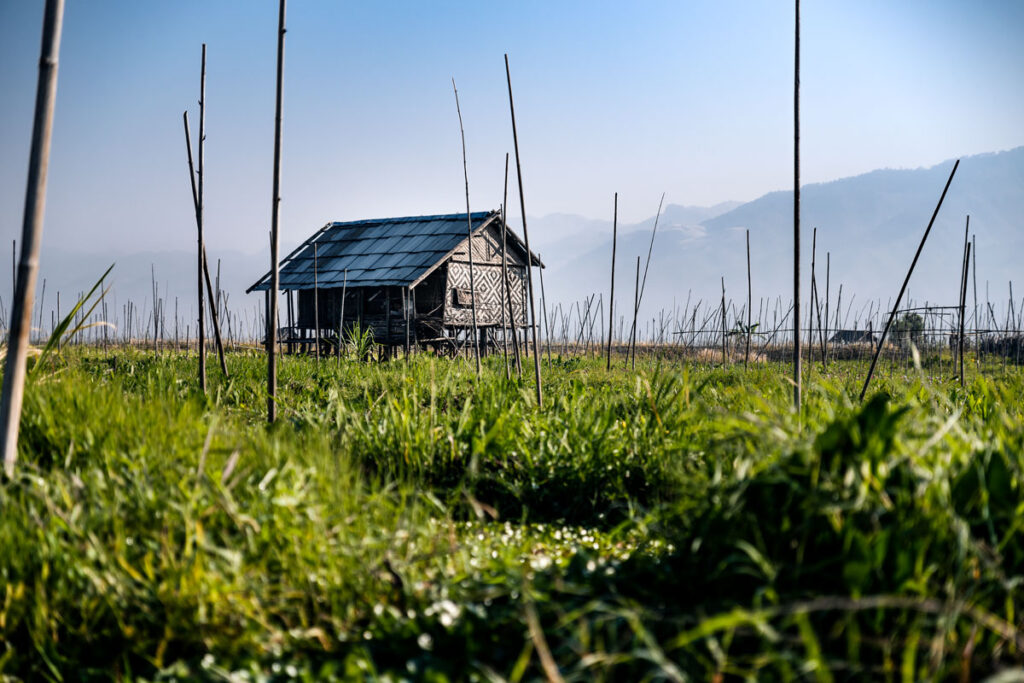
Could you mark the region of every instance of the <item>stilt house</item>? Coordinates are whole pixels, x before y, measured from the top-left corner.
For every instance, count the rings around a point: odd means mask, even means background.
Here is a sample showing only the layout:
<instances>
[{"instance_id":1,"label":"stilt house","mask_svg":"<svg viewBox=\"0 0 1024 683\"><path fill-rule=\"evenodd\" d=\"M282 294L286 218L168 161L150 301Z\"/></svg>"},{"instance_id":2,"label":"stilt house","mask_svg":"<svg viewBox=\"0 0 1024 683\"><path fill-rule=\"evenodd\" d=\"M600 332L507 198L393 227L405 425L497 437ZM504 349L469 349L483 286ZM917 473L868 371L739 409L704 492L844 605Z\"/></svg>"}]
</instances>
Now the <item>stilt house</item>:
<instances>
[{"instance_id":1,"label":"stilt house","mask_svg":"<svg viewBox=\"0 0 1024 683\"><path fill-rule=\"evenodd\" d=\"M471 286L469 250L469 228L466 213L327 223L280 262L279 286L284 295L282 341L292 347L315 340L335 344L340 330L347 334L357 323L361 330L372 330L374 341L387 347L430 346L442 352L455 352L472 340L474 306L483 348L511 330L528 327L527 264L544 267L537 255L529 255L521 239L503 223L500 211L471 213L473 274ZM269 271L246 291L270 291Z\"/></svg>"}]
</instances>

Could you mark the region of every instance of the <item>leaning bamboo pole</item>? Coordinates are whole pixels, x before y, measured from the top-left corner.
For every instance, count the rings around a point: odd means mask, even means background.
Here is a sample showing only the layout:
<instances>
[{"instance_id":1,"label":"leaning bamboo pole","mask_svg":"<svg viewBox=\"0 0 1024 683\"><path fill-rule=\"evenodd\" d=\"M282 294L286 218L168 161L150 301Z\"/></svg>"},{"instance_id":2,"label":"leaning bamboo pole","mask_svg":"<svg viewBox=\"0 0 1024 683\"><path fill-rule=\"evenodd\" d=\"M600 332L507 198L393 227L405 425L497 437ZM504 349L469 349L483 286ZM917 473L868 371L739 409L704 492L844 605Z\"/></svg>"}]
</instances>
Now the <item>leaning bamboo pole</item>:
<instances>
[{"instance_id":1,"label":"leaning bamboo pole","mask_svg":"<svg viewBox=\"0 0 1024 683\"><path fill-rule=\"evenodd\" d=\"M871 380L886 337L894 319L924 245L943 202L950 185L959 165L959 158L955 163L937 204L924 234L915 254L895 302L892 306L885 326L880 337L875 351L859 398L863 400Z\"/></svg>"},{"instance_id":2,"label":"leaning bamboo pole","mask_svg":"<svg viewBox=\"0 0 1024 683\"><path fill-rule=\"evenodd\" d=\"M530 251L522 176L512 91L508 58L507 54L504 55L508 88L515 155L517 164L517 173L524 237L524 242L526 250L526 267L529 297L531 332L532 336L536 389L536 396L538 408L542 408L542 384L540 362L538 355L536 314L535 310L532 271L532 252Z\"/></svg>"},{"instance_id":3,"label":"leaning bamboo pole","mask_svg":"<svg viewBox=\"0 0 1024 683\"><path fill-rule=\"evenodd\" d=\"M57 85L58 63L64 4L63 0L47 0L44 13L39 70L22 231L22 246L12 306L11 326L0 403L0 436L3 440L4 465L7 476L12 476L16 462L20 418L24 392L27 351L44 215L47 177Z\"/></svg>"},{"instance_id":4,"label":"leaning bamboo pole","mask_svg":"<svg viewBox=\"0 0 1024 683\"><path fill-rule=\"evenodd\" d=\"M456 85L453 77L452 82L456 104L462 144L462 155L464 171L468 236L467 249L469 264L470 286L471 293L470 303L473 333L473 344L477 379L481 374L481 365L476 301L477 293L475 286L473 252L473 232L472 219L470 211L470 200L464 130Z\"/></svg>"},{"instance_id":5,"label":"leaning bamboo pole","mask_svg":"<svg viewBox=\"0 0 1024 683\"><path fill-rule=\"evenodd\" d=\"M283 105L283 74L286 4L286 0L280 0L277 51L275 111L274 158L272 197L271 238L271 285L269 297L266 346L268 359L268 422L273 423L276 419L277 357L276 343L277 339L278 299L279 277L279 231L280 197L282 105Z\"/></svg>"},{"instance_id":6,"label":"leaning bamboo pole","mask_svg":"<svg viewBox=\"0 0 1024 683\"><path fill-rule=\"evenodd\" d=\"M204 244L201 248L202 255L201 278L205 280L206 291L210 302L210 309L221 368L226 378L228 374L220 331L218 311L208 269L208 262ZM195 213L198 227L202 221L202 214L196 182L196 176L193 161L187 110L183 115L190 179ZM205 386L205 359L201 375Z\"/></svg>"}]
</instances>

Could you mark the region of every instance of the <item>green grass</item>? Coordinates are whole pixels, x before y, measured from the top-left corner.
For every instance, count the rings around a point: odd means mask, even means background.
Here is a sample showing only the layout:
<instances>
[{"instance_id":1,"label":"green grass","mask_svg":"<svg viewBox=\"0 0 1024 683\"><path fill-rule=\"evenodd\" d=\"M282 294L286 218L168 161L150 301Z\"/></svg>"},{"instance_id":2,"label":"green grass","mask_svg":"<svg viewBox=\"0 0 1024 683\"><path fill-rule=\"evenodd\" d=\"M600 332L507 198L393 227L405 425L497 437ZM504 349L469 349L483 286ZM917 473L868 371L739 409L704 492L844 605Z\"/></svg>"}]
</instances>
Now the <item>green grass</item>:
<instances>
[{"instance_id":1,"label":"green grass","mask_svg":"<svg viewBox=\"0 0 1024 683\"><path fill-rule=\"evenodd\" d=\"M421 357L378 365L287 357L280 367L280 421L265 427L264 358L259 354L229 356L230 381L211 368L208 396L195 389L195 356L74 349L35 375L26 392L17 475L0 484L0 674L26 679L211 679L534 680L554 666L566 680L861 679L971 678L1024 663L1024 414L1024 372L994 364L970 375L967 390L932 369L882 368L866 404L856 402L867 364L851 362L807 370L804 415L794 415L785 366L717 367L681 362L641 361L635 373L577 357L545 366L545 406L538 410L531 382L506 384L500 358L490 358L478 382L470 364Z\"/></svg>"}]
</instances>

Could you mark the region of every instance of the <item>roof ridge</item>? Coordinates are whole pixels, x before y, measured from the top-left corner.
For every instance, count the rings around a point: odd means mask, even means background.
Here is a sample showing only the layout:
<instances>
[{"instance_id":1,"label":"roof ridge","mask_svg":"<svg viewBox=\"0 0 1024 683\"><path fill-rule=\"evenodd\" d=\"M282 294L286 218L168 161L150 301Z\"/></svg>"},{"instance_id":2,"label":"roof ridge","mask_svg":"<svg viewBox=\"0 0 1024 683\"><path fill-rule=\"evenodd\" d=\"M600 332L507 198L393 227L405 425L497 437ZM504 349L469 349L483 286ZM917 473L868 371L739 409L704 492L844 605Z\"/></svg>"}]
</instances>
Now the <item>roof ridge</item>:
<instances>
[{"instance_id":1,"label":"roof ridge","mask_svg":"<svg viewBox=\"0 0 1024 683\"><path fill-rule=\"evenodd\" d=\"M459 213L416 216L364 219L353 221L333 221L329 227L355 226L358 225L399 223L408 222L420 222L448 220L463 218L467 215L463 212ZM470 216L474 219L486 217L498 212L495 210L471 212Z\"/></svg>"}]
</instances>

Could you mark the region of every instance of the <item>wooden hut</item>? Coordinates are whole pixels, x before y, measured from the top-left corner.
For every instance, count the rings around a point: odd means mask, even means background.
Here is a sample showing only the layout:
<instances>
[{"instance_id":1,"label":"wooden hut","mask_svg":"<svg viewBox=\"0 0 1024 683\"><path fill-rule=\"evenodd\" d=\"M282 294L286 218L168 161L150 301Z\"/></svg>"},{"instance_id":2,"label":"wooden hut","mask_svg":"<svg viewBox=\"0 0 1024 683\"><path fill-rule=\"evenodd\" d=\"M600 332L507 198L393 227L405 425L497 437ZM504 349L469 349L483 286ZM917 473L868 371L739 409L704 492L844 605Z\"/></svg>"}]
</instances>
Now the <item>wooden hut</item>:
<instances>
[{"instance_id":1,"label":"wooden hut","mask_svg":"<svg viewBox=\"0 0 1024 683\"><path fill-rule=\"evenodd\" d=\"M877 335L869 328L865 330L835 330L827 342L834 344L873 343L877 343Z\"/></svg>"},{"instance_id":2,"label":"wooden hut","mask_svg":"<svg viewBox=\"0 0 1024 683\"><path fill-rule=\"evenodd\" d=\"M536 255L529 255L521 239L502 222L500 211L472 213L473 288L470 284L468 221L465 213L327 223L280 262L279 283L285 299L286 324L279 338L293 349L318 339L327 344L337 343L339 329L348 333L357 323L361 330L372 330L374 342L393 350L401 346L428 346L444 352L455 352L472 340L472 314L474 306L484 349L511 328L528 327L527 264L544 267ZM246 291L269 291L269 271ZM503 236L506 248L507 293L502 284Z\"/></svg>"}]
</instances>

